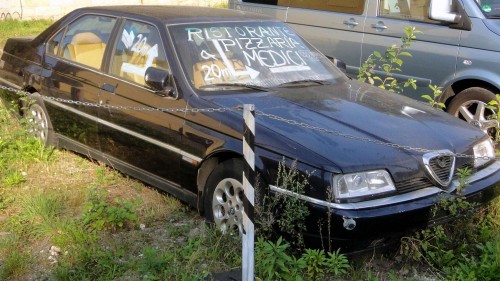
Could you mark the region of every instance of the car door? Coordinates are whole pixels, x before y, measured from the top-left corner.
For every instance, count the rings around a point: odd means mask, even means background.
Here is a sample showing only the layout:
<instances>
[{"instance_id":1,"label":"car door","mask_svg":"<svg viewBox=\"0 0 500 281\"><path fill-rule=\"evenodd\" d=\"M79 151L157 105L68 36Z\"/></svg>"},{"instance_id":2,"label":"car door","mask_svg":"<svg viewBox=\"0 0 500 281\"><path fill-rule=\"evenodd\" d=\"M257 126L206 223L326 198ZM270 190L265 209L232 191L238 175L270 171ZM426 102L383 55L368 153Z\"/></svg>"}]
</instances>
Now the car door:
<instances>
[{"instance_id":1,"label":"car door","mask_svg":"<svg viewBox=\"0 0 500 281\"><path fill-rule=\"evenodd\" d=\"M162 180L168 181L170 185L177 186L179 179L179 163L184 154L177 148L182 146L181 139L183 122L182 118L184 113L178 112L165 112L154 110L161 108L185 108L186 106L182 99L177 100L173 98L159 95L145 83L144 75L147 68L152 67L169 70L164 48L159 30L152 24L126 19L119 30L109 64L109 76L104 77L100 103L104 105L112 106L112 108L101 108L99 113L100 121L98 126L101 142L101 150L108 155L116 162L121 163L130 168L128 172L140 178L146 176L150 178L158 177Z\"/></svg>"},{"instance_id":2,"label":"car door","mask_svg":"<svg viewBox=\"0 0 500 281\"><path fill-rule=\"evenodd\" d=\"M278 1L278 4L282 3L290 6L287 16L287 21L299 34L310 42L323 53L328 56L340 59L346 63L348 74L353 77L357 75L361 62L360 58L362 53L363 28L366 16L365 9L367 0L353 0L349 1L341 0L327 0L309 1L294 0L290 1Z\"/></svg>"},{"instance_id":3,"label":"car door","mask_svg":"<svg viewBox=\"0 0 500 281\"><path fill-rule=\"evenodd\" d=\"M401 45L401 38L405 35L404 31L405 27L412 26L422 32L417 35L417 40L411 43L409 51L413 57L401 57L403 61L402 72L394 72L394 76L401 82L411 77L416 78L418 88L415 92L411 87L404 90L404 94L416 99L425 94L430 94L429 84L435 84L440 85L446 78L453 74L455 69L461 31L456 29L450 29L447 25L443 25L428 18L429 0L369 0L368 13L365 26L365 36L363 42L363 52L362 59L364 60L375 51L383 52L393 44ZM383 75L379 71L378 75Z\"/></svg>"},{"instance_id":4,"label":"car door","mask_svg":"<svg viewBox=\"0 0 500 281\"><path fill-rule=\"evenodd\" d=\"M48 41L45 56L44 75L47 79L43 86L52 98L45 101L55 131L60 134L63 145L71 145L82 154L89 148L99 150L99 143L97 131L97 108L83 103L97 103L102 79L101 67L109 37L116 22L116 18L98 15L83 15L58 32Z\"/></svg>"}]
</instances>

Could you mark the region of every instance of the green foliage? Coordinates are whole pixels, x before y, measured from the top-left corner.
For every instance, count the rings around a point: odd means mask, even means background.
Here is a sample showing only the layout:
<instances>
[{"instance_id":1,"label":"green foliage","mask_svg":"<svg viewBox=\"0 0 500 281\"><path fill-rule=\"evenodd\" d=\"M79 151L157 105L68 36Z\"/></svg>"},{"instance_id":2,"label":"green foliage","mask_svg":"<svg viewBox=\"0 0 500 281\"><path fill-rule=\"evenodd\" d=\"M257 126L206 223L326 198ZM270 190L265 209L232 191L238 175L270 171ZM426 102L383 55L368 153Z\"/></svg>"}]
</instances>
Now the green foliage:
<instances>
[{"instance_id":1,"label":"green foliage","mask_svg":"<svg viewBox=\"0 0 500 281\"><path fill-rule=\"evenodd\" d=\"M432 84L428 87L432 90L433 94L432 97L429 95L422 95L421 97L426 100L427 100L430 106L435 108L444 110L446 106L445 105L444 103L440 102L439 103L439 98L442 94L442 88L436 85L432 85Z\"/></svg>"},{"instance_id":2,"label":"green foliage","mask_svg":"<svg viewBox=\"0 0 500 281\"><path fill-rule=\"evenodd\" d=\"M405 36L401 38L401 44L397 45L395 44L386 49L385 53L383 55L379 52L375 51L364 61L359 70L358 75L358 81L365 82L394 93L402 93L404 88L411 87L415 90L417 86L415 78L410 78L405 81L400 82L394 77L394 73L398 72L402 72L403 57L412 57L411 53L406 50L410 48L411 43L416 39L416 34L423 33L414 27L410 26L405 28ZM445 109L445 103L439 102L439 98L442 94L442 88L436 85L431 85L428 85L432 92L432 95L425 94L420 97L428 102L431 107L443 110Z\"/></svg>"},{"instance_id":3,"label":"green foliage","mask_svg":"<svg viewBox=\"0 0 500 281\"><path fill-rule=\"evenodd\" d=\"M33 263L33 259L30 254L30 249L26 247L26 241L20 237L16 235L5 238L0 237L0 280L14 280L16 276L20 276L28 270L30 265Z\"/></svg>"},{"instance_id":4,"label":"green foliage","mask_svg":"<svg viewBox=\"0 0 500 281\"><path fill-rule=\"evenodd\" d=\"M255 248L256 274L260 280L324 280L333 277L339 277L345 274L350 267L347 259L345 255L339 253L339 251L328 253L328 258L325 254L324 250L316 249L306 249L299 259L288 254L290 245L280 237L275 243L259 238Z\"/></svg>"},{"instance_id":5,"label":"green foliage","mask_svg":"<svg viewBox=\"0 0 500 281\"><path fill-rule=\"evenodd\" d=\"M114 280L125 272L127 264L118 262L117 261L123 258L125 254L124 249L120 247L110 250L101 248L97 243L93 243L84 247L79 247L78 252L71 256L62 258L59 265L54 269L54 280L71 280L94 281Z\"/></svg>"},{"instance_id":6,"label":"green foliage","mask_svg":"<svg viewBox=\"0 0 500 281\"><path fill-rule=\"evenodd\" d=\"M38 162L47 163L52 159L53 149L46 149L42 143L28 132L29 128L24 119L18 121L14 119L6 108L0 105L0 187L15 187L25 181L25 167L31 162Z\"/></svg>"},{"instance_id":7,"label":"green foliage","mask_svg":"<svg viewBox=\"0 0 500 281\"><path fill-rule=\"evenodd\" d=\"M400 254L411 261L422 262L432 267L441 277L445 277L450 280L495 280L500 269L500 237L498 231L498 200L490 205L482 208L477 212L472 212L477 206L458 196L453 200L443 200L436 205L450 215L461 217L445 225L440 225L422 230L402 239ZM434 214L442 212L433 211Z\"/></svg>"},{"instance_id":8,"label":"green foliage","mask_svg":"<svg viewBox=\"0 0 500 281\"><path fill-rule=\"evenodd\" d=\"M491 110L494 113L488 117L494 120L495 120L500 123L500 113L499 115L500 109L500 94L495 94L496 98L493 100L491 100L487 106L487 108ZM494 139L496 143L499 143L500 141L500 130L497 125L497 127L495 131L495 134Z\"/></svg>"},{"instance_id":9,"label":"green foliage","mask_svg":"<svg viewBox=\"0 0 500 281\"><path fill-rule=\"evenodd\" d=\"M394 78L394 72L401 72L403 61L402 57L412 57L411 53L405 50L409 48L411 43L416 39L416 34L422 33L414 27L405 27L405 37L401 38L401 44L399 45L394 44L387 49L383 55L379 51L374 51L363 63L359 71L358 76L359 81L368 83L391 92L399 93L402 91L402 87L410 87L416 89L416 79L411 78L402 83L398 82L396 78ZM375 75L377 73L381 73L382 77Z\"/></svg>"},{"instance_id":10,"label":"green foliage","mask_svg":"<svg viewBox=\"0 0 500 281\"><path fill-rule=\"evenodd\" d=\"M44 193L38 193L31 196L25 197L17 201L21 210L7 221L7 225L10 230L28 237L37 238L44 238L51 235L55 229L57 229L59 221L58 218L64 211L64 196L56 193L42 194Z\"/></svg>"},{"instance_id":11,"label":"green foliage","mask_svg":"<svg viewBox=\"0 0 500 281\"><path fill-rule=\"evenodd\" d=\"M256 262L255 267L256 275L262 280L303 280L299 273L303 269L305 268L305 264L304 260L296 260L287 254L287 250L290 245L282 240L281 236L275 243L259 238L255 246L255 258Z\"/></svg>"},{"instance_id":12,"label":"green foliage","mask_svg":"<svg viewBox=\"0 0 500 281\"><path fill-rule=\"evenodd\" d=\"M139 271L145 280L161 280L157 276L158 272L161 272L166 269L169 265L175 258L173 255L163 254L156 249L150 247L146 247L143 251L142 258L138 263Z\"/></svg>"},{"instance_id":13,"label":"green foliage","mask_svg":"<svg viewBox=\"0 0 500 281\"><path fill-rule=\"evenodd\" d=\"M312 280L323 280L325 276L325 265L327 264L327 260L325 255L324 250L314 249L306 249L303 257L306 264L306 268L307 276Z\"/></svg>"},{"instance_id":14,"label":"green foliage","mask_svg":"<svg viewBox=\"0 0 500 281\"><path fill-rule=\"evenodd\" d=\"M262 237L271 238L275 226L279 227L280 231L286 235L288 242L292 245L294 249L299 250L304 247L304 243L303 234L306 230L305 221L309 214L309 210L304 200L300 199L300 196L303 195L308 184L308 176L301 175L296 167L296 161L292 162L290 168L287 168L284 160L279 163L276 185L291 192L291 194L278 194L271 196L264 196L261 201L260 197L255 202L263 202L256 206L257 220L257 229L259 229L259 233Z\"/></svg>"},{"instance_id":15,"label":"green foliage","mask_svg":"<svg viewBox=\"0 0 500 281\"><path fill-rule=\"evenodd\" d=\"M451 270L447 270L448 275L447 279L452 280L466 280L489 281L497 280L500 275L500 237L496 239L482 244L476 244L475 246L479 252L479 258L472 256L463 254L461 260L458 265Z\"/></svg>"},{"instance_id":16,"label":"green foliage","mask_svg":"<svg viewBox=\"0 0 500 281\"><path fill-rule=\"evenodd\" d=\"M210 7L217 8L228 8L228 2L226 1L223 2L222 0L221 2L213 4L209 4L208 6Z\"/></svg>"},{"instance_id":17,"label":"green foliage","mask_svg":"<svg viewBox=\"0 0 500 281\"><path fill-rule=\"evenodd\" d=\"M3 34L0 37L0 48L3 48L7 38L34 35L38 34L47 28L54 21L50 20L39 19L41 20L31 20L27 21L15 20L6 20L0 21L0 34Z\"/></svg>"},{"instance_id":18,"label":"green foliage","mask_svg":"<svg viewBox=\"0 0 500 281\"><path fill-rule=\"evenodd\" d=\"M106 192L99 192L97 188L93 188L90 193L89 197L89 201L86 206L86 209L82 218L83 224L87 226L89 229L99 231L106 230L115 231L137 223L136 210L136 205L132 202L123 200L115 199L113 204L109 204L105 199Z\"/></svg>"},{"instance_id":19,"label":"green foliage","mask_svg":"<svg viewBox=\"0 0 500 281\"><path fill-rule=\"evenodd\" d=\"M346 274L348 270L350 267L348 260L346 256L340 253L340 249L337 250L333 252L329 252L327 260L326 260L329 272L335 276L336 277Z\"/></svg>"}]
</instances>

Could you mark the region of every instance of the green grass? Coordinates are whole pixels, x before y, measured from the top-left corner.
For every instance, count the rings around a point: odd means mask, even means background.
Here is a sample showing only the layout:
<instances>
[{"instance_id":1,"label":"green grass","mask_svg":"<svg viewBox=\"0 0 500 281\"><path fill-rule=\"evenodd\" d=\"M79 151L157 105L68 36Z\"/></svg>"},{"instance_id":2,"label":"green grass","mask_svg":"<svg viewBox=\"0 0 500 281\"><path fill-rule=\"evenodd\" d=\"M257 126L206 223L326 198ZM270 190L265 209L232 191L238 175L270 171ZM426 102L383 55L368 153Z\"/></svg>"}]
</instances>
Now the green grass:
<instances>
[{"instance_id":1,"label":"green grass","mask_svg":"<svg viewBox=\"0 0 500 281\"><path fill-rule=\"evenodd\" d=\"M59 280L111 280L116 279L147 280L198 280L210 272L226 270L236 267L240 264L241 242L238 237L223 237L207 228L199 216L177 200L128 177L100 163L93 162L70 152L43 148L40 142L27 133L26 128L8 113L5 107L0 105L0 213L0 280L36 280L40 279ZM54 258L57 262L53 264L48 261L50 246L60 247L62 253Z\"/></svg>"},{"instance_id":2,"label":"green grass","mask_svg":"<svg viewBox=\"0 0 500 281\"><path fill-rule=\"evenodd\" d=\"M51 20L42 19L40 20L32 20L28 21L14 20L8 20L0 21L0 48L3 48L7 39L12 37L33 36L37 35L47 28L47 27L54 22Z\"/></svg>"}]
</instances>

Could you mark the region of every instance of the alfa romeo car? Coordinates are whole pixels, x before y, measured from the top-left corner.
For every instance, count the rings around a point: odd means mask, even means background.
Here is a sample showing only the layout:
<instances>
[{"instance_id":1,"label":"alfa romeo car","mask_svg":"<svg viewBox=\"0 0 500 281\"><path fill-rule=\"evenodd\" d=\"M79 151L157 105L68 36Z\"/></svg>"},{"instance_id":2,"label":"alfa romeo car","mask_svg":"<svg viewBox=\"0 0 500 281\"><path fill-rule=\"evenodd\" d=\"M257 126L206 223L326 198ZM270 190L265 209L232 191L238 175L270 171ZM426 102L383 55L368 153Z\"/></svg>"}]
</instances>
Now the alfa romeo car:
<instances>
[{"instance_id":1,"label":"alfa romeo car","mask_svg":"<svg viewBox=\"0 0 500 281\"><path fill-rule=\"evenodd\" d=\"M331 233L334 244L343 246L345 250L383 245L398 233L447 220L450 214L432 215L431 209L441 199L462 196L473 202L485 203L498 196L500 173L492 142L486 134L473 126L422 103L351 80L329 60L282 22L251 13L231 10L172 6L115 6L83 8L73 11L34 38L11 38L7 42L0 60L0 80L2 100L34 125L36 135L46 144L68 149L98 160L177 197L203 213L223 231L242 228L243 194L242 183L243 155L243 129L242 104L254 104L256 109L255 164L263 194L297 196L306 203L310 211L307 221L306 241L318 241ZM296 169L308 178L308 185L302 195L276 183L279 165L283 162L287 164L296 163ZM457 170L467 168L471 173L467 186L458 192ZM329 217L332 222L319 227ZM29 94L27 103L21 92Z\"/></svg>"}]
</instances>

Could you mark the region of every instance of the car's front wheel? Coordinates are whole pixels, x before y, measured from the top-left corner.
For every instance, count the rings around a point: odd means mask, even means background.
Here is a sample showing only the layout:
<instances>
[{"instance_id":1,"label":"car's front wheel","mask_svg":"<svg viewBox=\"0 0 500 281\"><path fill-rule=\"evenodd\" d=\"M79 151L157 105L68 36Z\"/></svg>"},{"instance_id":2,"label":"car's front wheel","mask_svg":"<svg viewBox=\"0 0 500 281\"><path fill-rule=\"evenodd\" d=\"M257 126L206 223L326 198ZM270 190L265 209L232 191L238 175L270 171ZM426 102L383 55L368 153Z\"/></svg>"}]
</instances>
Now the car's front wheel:
<instances>
[{"instance_id":1,"label":"car's front wheel","mask_svg":"<svg viewBox=\"0 0 500 281\"><path fill-rule=\"evenodd\" d=\"M55 138L52 125L46 110L42 103L38 101L34 101L29 105L27 110L25 113L25 117L29 127L29 131L36 137L42 141L45 146L51 146L55 145Z\"/></svg>"},{"instance_id":2,"label":"car's front wheel","mask_svg":"<svg viewBox=\"0 0 500 281\"><path fill-rule=\"evenodd\" d=\"M495 99L495 95L490 91L486 89L477 87L472 87L462 91L455 96L447 108L447 112L466 121L471 124L479 128L491 136L494 136L497 124L495 120L490 120L489 116L495 114L492 110L487 108L487 106L490 101Z\"/></svg>"},{"instance_id":3,"label":"car's front wheel","mask_svg":"<svg viewBox=\"0 0 500 281\"><path fill-rule=\"evenodd\" d=\"M210 175L207 181L204 199L205 211L205 215L208 220L215 223L216 227L224 233L242 231L243 227L243 204L244 192L242 182L242 174L243 164L241 160L237 159L230 159L219 164Z\"/></svg>"}]
</instances>

